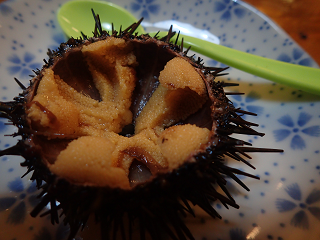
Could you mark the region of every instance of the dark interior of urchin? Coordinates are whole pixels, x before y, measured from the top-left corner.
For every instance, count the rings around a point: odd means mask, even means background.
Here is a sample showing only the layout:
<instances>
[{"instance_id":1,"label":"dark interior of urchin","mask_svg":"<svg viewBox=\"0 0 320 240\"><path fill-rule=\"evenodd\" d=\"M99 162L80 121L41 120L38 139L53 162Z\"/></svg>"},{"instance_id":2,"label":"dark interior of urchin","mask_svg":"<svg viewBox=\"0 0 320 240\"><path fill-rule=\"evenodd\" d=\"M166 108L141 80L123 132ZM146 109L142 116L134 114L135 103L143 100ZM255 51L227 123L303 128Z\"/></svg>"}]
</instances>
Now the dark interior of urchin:
<instances>
[{"instance_id":1,"label":"dark interior of urchin","mask_svg":"<svg viewBox=\"0 0 320 240\"><path fill-rule=\"evenodd\" d=\"M158 78L160 73L164 68L167 62L178 55L170 48L159 45L155 42L147 43L133 42L135 54L139 64L136 69L137 81L135 89L133 93L132 100L131 110L133 114L133 119L132 123L124 127L119 134L123 136L130 137L134 135L134 126L135 120L159 84ZM75 48L66 53L64 57L55 62L53 66L53 71L71 87L88 97L101 101L101 97L99 91L93 83L93 79L80 48ZM147 163L145 153L134 153L134 160L130 168L129 176L129 180L132 186L145 182L152 177L151 166ZM68 144L71 140L49 140L44 137L38 136L33 139L41 146L41 155L48 163L53 164L61 151L66 148ZM175 124L194 124L200 127L211 129L212 127L210 100L197 112L191 115L186 119Z\"/></svg>"}]
</instances>

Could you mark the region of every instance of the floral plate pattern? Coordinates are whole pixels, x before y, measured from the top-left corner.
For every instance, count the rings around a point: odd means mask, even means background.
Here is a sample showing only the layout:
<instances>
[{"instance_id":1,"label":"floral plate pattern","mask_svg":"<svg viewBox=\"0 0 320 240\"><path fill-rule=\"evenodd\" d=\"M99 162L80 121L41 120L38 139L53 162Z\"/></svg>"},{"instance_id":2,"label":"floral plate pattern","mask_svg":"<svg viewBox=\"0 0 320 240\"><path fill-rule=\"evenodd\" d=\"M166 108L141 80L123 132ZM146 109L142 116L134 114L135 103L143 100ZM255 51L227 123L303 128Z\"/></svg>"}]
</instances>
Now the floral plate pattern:
<instances>
[{"instance_id":1,"label":"floral plate pattern","mask_svg":"<svg viewBox=\"0 0 320 240\"><path fill-rule=\"evenodd\" d=\"M244 190L231 181L228 185L241 209L226 209L218 203L214 203L223 220L212 220L200 211L198 218L188 218L187 221L197 240L231 240L254 239L294 240L303 238L313 240L320 239L320 145L320 98L283 85L276 84L230 67L228 76L219 80L239 82L240 86L225 90L244 92L245 95L230 97L235 106L257 113L257 117L245 117L250 121L259 122L258 130L267 134L262 138L246 136L241 138L252 143L255 147L282 148L285 153L254 153L250 162L257 168L255 170L231 160L229 164L261 177L259 181L244 177L240 178L250 189L250 193ZM137 18L144 17L145 21L154 22L171 19L189 23L196 27L208 30L218 36L222 45L259 55L288 62L314 67L318 67L309 55L302 49L275 24L265 16L249 5L241 1L219 0L113 0L119 5L133 13ZM46 55L47 48L56 49L60 43L66 40L57 23L56 16L57 10L64 0L9 0L0 4L0 101L9 101L21 91L13 79L17 78L27 86L33 69L40 68ZM65 240L69 230L63 224L52 226L46 216L33 218L28 215L38 201L36 188L28 178L30 174L20 179L26 170L19 166L22 158L13 156L0 157L0 240ZM0 119L0 149L4 149L16 143L17 139L6 136L12 134L16 129ZM206 65L219 67L224 65L213 60L204 58Z\"/></svg>"}]
</instances>

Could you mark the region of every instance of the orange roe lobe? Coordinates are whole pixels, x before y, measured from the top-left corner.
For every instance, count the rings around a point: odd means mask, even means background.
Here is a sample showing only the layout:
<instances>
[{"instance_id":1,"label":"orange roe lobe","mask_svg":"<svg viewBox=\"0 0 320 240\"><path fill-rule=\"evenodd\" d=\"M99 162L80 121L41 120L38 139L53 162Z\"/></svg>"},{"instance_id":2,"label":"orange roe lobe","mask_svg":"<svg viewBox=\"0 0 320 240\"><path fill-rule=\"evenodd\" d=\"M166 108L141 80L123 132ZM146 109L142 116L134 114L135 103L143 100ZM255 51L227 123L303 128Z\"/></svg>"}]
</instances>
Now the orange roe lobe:
<instances>
[{"instance_id":1,"label":"orange roe lobe","mask_svg":"<svg viewBox=\"0 0 320 240\"><path fill-rule=\"evenodd\" d=\"M68 135L73 135L78 133L79 129L80 114L78 109L74 104L63 97L60 93L58 85L59 81L54 75L53 71L50 69L46 69L43 75L41 82L37 90L37 94L32 101L28 110L27 111L28 117L32 122L32 126L41 131L47 131L53 133L63 134ZM48 109L56 117L56 121L51 121L50 118L42 108Z\"/></svg>"},{"instance_id":2,"label":"orange roe lobe","mask_svg":"<svg viewBox=\"0 0 320 240\"><path fill-rule=\"evenodd\" d=\"M175 169L185 162L190 156L190 155L195 153L195 151L199 150L207 144L209 140L210 130L206 128L200 128L194 125L187 124L183 125L178 125L170 127L163 131L158 140L159 145L162 153L165 158L170 159L168 168L171 170Z\"/></svg>"},{"instance_id":3,"label":"orange roe lobe","mask_svg":"<svg viewBox=\"0 0 320 240\"><path fill-rule=\"evenodd\" d=\"M160 84L140 114L136 121L136 133L138 133L147 127L154 128L159 125L162 128L169 126L181 120L183 120L200 109L206 100L206 89L203 80L193 67L186 60L176 57L167 63L163 71L160 72L159 80Z\"/></svg>"},{"instance_id":4,"label":"orange roe lobe","mask_svg":"<svg viewBox=\"0 0 320 240\"><path fill-rule=\"evenodd\" d=\"M109 140L105 138L88 136L85 136L71 142L66 149L62 151L57 158L56 162L48 167L52 172L66 179L78 184L87 185L105 186L110 184L115 187L120 187L126 189L130 187L124 170L117 167L115 162L112 161L111 155L115 148L115 145Z\"/></svg>"},{"instance_id":5,"label":"orange roe lobe","mask_svg":"<svg viewBox=\"0 0 320 240\"><path fill-rule=\"evenodd\" d=\"M176 57L168 62L159 76L159 80L162 85L171 90L188 88L195 92L199 95L205 95L206 91L204 82L200 75L199 75L191 64L182 58Z\"/></svg>"}]
</instances>

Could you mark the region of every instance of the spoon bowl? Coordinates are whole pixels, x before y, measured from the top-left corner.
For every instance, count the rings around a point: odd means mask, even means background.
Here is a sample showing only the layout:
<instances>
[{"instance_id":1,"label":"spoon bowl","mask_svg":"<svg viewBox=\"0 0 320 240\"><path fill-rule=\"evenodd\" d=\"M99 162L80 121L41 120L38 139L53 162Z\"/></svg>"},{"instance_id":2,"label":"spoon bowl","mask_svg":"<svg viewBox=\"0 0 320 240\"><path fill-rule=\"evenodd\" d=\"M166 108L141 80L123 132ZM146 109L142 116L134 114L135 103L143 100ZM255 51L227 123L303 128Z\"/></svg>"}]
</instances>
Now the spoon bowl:
<instances>
[{"instance_id":1,"label":"spoon bowl","mask_svg":"<svg viewBox=\"0 0 320 240\"><path fill-rule=\"evenodd\" d=\"M176 43L181 44L182 37L185 48L191 46L192 50L201 54L230 66L252 74L275 82L288 85L313 94L320 95L320 69L293 64L288 63L266 58L243 52L201 39L181 34ZM105 1L83 0L73 0L62 5L58 12L58 22L68 37L80 37L82 32L87 35L91 36L94 28L95 24L91 11L92 8L97 14L101 14L100 17L102 27L106 30L111 30L111 23L113 23L115 29L125 28L135 22L138 22L136 18L126 10L114 4ZM140 35L145 33L143 27L139 26L137 31ZM158 32L159 37L167 35L167 32ZM157 33L148 33L152 36ZM174 37L172 40L175 41Z\"/></svg>"},{"instance_id":2,"label":"spoon bowl","mask_svg":"<svg viewBox=\"0 0 320 240\"><path fill-rule=\"evenodd\" d=\"M120 27L127 27L138 20L130 13L121 7L115 4L109 2L91 1L80 1L71 1L67 2L59 9L58 16L58 21L64 32L68 37L72 37L76 38L81 36L81 32L86 35L91 36L94 29L95 24L91 10L93 9L97 12L103 13L99 16L100 18L101 24L104 30L108 31L112 31L112 24L114 25L114 29L120 29ZM145 32L142 26L139 26L137 30L141 34Z\"/></svg>"}]
</instances>

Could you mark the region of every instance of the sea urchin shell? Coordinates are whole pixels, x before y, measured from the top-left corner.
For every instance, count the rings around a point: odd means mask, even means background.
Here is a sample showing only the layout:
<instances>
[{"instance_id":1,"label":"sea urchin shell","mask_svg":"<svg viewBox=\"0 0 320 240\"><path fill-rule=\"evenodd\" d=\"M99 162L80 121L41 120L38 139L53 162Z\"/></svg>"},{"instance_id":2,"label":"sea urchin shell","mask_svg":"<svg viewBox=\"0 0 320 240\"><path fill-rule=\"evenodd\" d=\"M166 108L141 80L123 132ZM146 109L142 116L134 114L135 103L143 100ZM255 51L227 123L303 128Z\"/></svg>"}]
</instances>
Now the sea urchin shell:
<instances>
[{"instance_id":1,"label":"sea urchin shell","mask_svg":"<svg viewBox=\"0 0 320 240\"><path fill-rule=\"evenodd\" d=\"M270 150L252 148L249 143L230 137L232 133L264 135L250 128L257 125L242 119L240 115L250 113L234 107L227 97L223 89L227 84L214 80L225 69L205 67L200 59L187 56L188 50L183 52L183 47L169 42L174 33L170 30L165 38L133 34L139 23L135 23L123 31L109 33L102 30L98 20L94 38L70 39L57 50L48 52L49 58L41 70L36 71L29 87L25 87L16 80L24 92L12 101L1 103L1 117L8 118L18 129L17 134L22 137L15 146L1 151L0 155L21 155L26 159L21 165L27 167L28 172L33 172L31 179L37 181L38 187L42 189L40 204L30 214L35 217L50 203L50 209L42 215L50 214L53 224L59 221L58 211L62 210L65 223L70 225L70 240L84 226L92 214L101 225L101 238L107 240L112 232L115 238L119 232L124 240L128 236L124 228L124 218L129 219L129 238L132 230L132 223L138 221L142 240L146 231L154 239L159 239L163 230L173 239L194 239L181 218L188 213L194 215L191 205L198 205L212 217L220 217L212 206L212 202L218 200L225 206L238 207L226 188L226 175L248 189L234 174L256 177L225 165L224 155L252 166L244 159L249 157L246 152ZM214 185L219 185L225 194L218 193Z\"/></svg>"}]
</instances>

